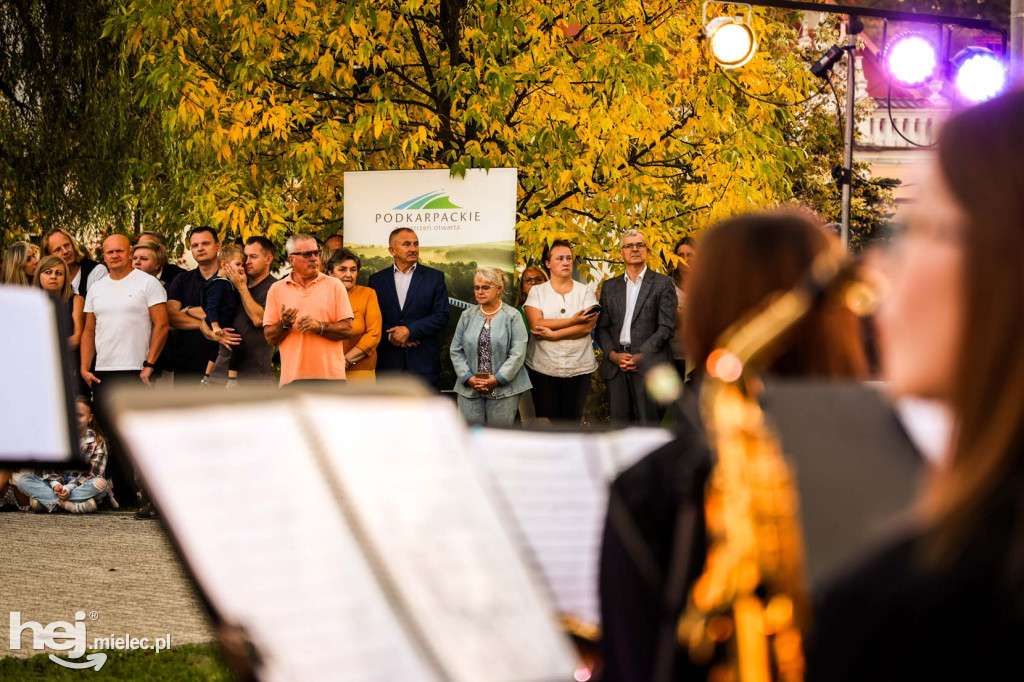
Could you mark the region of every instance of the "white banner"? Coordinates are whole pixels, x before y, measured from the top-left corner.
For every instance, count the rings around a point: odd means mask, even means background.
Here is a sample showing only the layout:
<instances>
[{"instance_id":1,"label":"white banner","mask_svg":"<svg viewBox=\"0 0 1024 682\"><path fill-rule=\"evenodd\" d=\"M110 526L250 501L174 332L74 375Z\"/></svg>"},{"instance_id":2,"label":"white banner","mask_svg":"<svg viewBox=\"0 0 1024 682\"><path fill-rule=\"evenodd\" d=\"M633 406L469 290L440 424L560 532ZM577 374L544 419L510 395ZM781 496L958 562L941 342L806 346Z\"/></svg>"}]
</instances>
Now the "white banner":
<instances>
[{"instance_id":1,"label":"white banner","mask_svg":"<svg viewBox=\"0 0 1024 682\"><path fill-rule=\"evenodd\" d=\"M421 247L420 260L430 266L474 262L479 266L499 267L511 274L514 264L517 185L517 171L514 167L488 170L476 169L467 170L465 177L451 177L448 169L345 172L344 178L344 244L365 258L388 257L388 236L397 227L408 227L417 233Z\"/></svg>"}]
</instances>

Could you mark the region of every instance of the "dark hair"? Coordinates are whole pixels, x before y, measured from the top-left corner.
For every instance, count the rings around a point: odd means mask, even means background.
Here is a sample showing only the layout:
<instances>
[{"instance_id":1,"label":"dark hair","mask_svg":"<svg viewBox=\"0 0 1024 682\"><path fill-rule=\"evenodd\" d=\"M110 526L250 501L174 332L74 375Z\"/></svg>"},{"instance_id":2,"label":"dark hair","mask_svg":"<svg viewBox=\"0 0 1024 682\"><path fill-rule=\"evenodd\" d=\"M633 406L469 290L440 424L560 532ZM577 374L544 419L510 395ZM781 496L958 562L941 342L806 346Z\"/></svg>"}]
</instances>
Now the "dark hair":
<instances>
[{"instance_id":1,"label":"dark hair","mask_svg":"<svg viewBox=\"0 0 1024 682\"><path fill-rule=\"evenodd\" d=\"M361 259L353 252L346 248L341 248L334 252L327 262L326 269L326 273L330 274L336 266L347 260L353 260L356 265L357 273L361 268Z\"/></svg>"},{"instance_id":2,"label":"dark hair","mask_svg":"<svg viewBox=\"0 0 1024 682\"><path fill-rule=\"evenodd\" d=\"M564 247L569 249L571 254L575 250L569 241L562 239L556 239L544 248L541 259L541 263L543 268L550 278L550 271L547 265L547 262L550 258L550 254L553 249L559 247Z\"/></svg>"},{"instance_id":3,"label":"dark hair","mask_svg":"<svg viewBox=\"0 0 1024 682\"><path fill-rule=\"evenodd\" d=\"M673 254L677 253L680 247L686 245L691 247L696 248L696 240L693 236L687 235L677 241L673 249Z\"/></svg>"},{"instance_id":4,"label":"dark hair","mask_svg":"<svg viewBox=\"0 0 1024 682\"><path fill-rule=\"evenodd\" d=\"M687 308L683 324L685 347L700 371L722 335L734 323L762 306L770 295L793 288L807 271L817 256L833 247L833 243L819 224L802 214L791 212L774 212L762 214L746 214L727 220L710 230L701 240L701 254L687 278ZM778 375L842 378L864 377L868 372L859 319L840 302L829 302L813 312L781 341L787 350L773 362L770 371Z\"/></svg>"},{"instance_id":5,"label":"dark hair","mask_svg":"<svg viewBox=\"0 0 1024 682\"><path fill-rule=\"evenodd\" d=\"M197 226L188 232L188 241L190 242L192 237L197 234L203 232L207 232L211 234L216 243L220 242L219 234L217 232L212 226Z\"/></svg>"},{"instance_id":6,"label":"dark hair","mask_svg":"<svg viewBox=\"0 0 1024 682\"><path fill-rule=\"evenodd\" d=\"M148 230L142 231L139 235L139 241L143 241L147 236L151 238L152 241L156 241L165 247L167 243L165 237L163 234L153 231Z\"/></svg>"},{"instance_id":7,"label":"dark hair","mask_svg":"<svg viewBox=\"0 0 1024 682\"><path fill-rule=\"evenodd\" d=\"M84 395L77 395L75 399L76 404L80 403L84 405L89 409L91 417L90 422L92 428L98 440L106 441L105 435L97 420L95 418L95 411L92 400Z\"/></svg>"},{"instance_id":8,"label":"dark hair","mask_svg":"<svg viewBox=\"0 0 1024 682\"><path fill-rule=\"evenodd\" d=\"M276 258L276 250L273 243L266 237L257 235L249 237L245 242L245 247L254 244L258 244L264 252Z\"/></svg>"},{"instance_id":9,"label":"dark hair","mask_svg":"<svg viewBox=\"0 0 1024 682\"><path fill-rule=\"evenodd\" d=\"M937 558L950 558L983 522L986 505L1000 489L1019 497L1009 486L1019 486L1024 472L1024 316L1024 191L1024 125L1024 92L1015 91L963 111L945 122L938 146L938 164L943 180L964 215L961 248L963 255L963 319L951 401L957 425L951 462L936 478L925 500L925 509Z\"/></svg>"},{"instance_id":10,"label":"dark hair","mask_svg":"<svg viewBox=\"0 0 1024 682\"><path fill-rule=\"evenodd\" d=\"M399 234L406 231L411 232L415 234L415 230L409 227L396 227L389 235L388 242L390 246L393 239Z\"/></svg>"}]
</instances>

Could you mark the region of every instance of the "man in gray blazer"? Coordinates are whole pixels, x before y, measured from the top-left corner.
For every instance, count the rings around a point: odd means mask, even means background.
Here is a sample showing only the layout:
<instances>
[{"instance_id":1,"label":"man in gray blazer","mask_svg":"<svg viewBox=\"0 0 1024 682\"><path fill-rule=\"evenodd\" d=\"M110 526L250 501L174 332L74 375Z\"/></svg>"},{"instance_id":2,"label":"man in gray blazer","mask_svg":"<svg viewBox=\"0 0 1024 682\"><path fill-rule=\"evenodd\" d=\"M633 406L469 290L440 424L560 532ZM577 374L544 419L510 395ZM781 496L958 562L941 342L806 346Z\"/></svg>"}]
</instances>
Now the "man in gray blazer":
<instances>
[{"instance_id":1,"label":"man in gray blazer","mask_svg":"<svg viewBox=\"0 0 1024 682\"><path fill-rule=\"evenodd\" d=\"M664 413L647 394L639 368L672 361L671 339L675 331L677 300L672 278L649 270L646 265L649 252L645 237L639 230L631 229L623 234L621 240L621 255L626 265L625 275L608 279L602 288L601 310L596 327L596 338L605 358L598 369L608 388L612 423L659 424Z\"/></svg>"}]
</instances>

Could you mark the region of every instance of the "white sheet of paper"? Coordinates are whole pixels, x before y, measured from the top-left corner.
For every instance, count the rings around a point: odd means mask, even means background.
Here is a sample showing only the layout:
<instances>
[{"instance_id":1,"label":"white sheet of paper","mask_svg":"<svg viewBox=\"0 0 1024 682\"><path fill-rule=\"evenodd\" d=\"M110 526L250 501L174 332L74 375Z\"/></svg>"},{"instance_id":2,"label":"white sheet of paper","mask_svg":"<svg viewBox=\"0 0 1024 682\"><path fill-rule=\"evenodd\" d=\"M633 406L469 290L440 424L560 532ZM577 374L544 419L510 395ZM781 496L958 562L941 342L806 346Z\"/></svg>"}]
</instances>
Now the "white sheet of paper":
<instances>
[{"instance_id":1,"label":"white sheet of paper","mask_svg":"<svg viewBox=\"0 0 1024 682\"><path fill-rule=\"evenodd\" d=\"M465 449L466 430L452 403L445 399L362 399L358 401L323 396L305 399L304 411L333 463L334 469L385 569L400 591L410 617L414 619L454 682L507 681L570 680L577 665L566 636L557 627L555 610L537 577L530 572L509 532L513 520L502 517L484 471Z\"/></svg>"},{"instance_id":2,"label":"white sheet of paper","mask_svg":"<svg viewBox=\"0 0 1024 682\"><path fill-rule=\"evenodd\" d=\"M265 660L259 678L268 680L425 681L439 679L417 651L374 576L340 510L290 403L282 401L168 410L141 410L120 414L117 422L141 472L203 591L226 620L244 627Z\"/></svg>"},{"instance_id":3,"label":"white sheet of paper","mask_svg":"<svg viewBox=\"0 0 1024 682\"><path fill-rule=\"evenodd\" d=\"M473 430L470 449L485 465L515 518L524 543L546 581L560 612L591 624L600 623L597 587L599 551L607 499L607 481L595 438L584 434L566 433L547 433L491 429Z\"/></svg>"},{"instance_id":4,"label":"white sheet of paper","mask_svg":"<svg viewBox=\"0 0 1024 682\"><path fill-rule=\"evenodd\" d=\"M672 438L671 433L665 429L632 428L619 431L596 433L570 433L492 429L476 429L471 434L470 451L484 462L497 488L507 503L518 525L519 537L544 577L560 612L594 625L600 624L598 589L600 549L607 506L608 484L619 472Z\"/></svg>"},{"instance_id":5,"label":"white sheet of paper","mask_svg":"<svg viewBox=\"0 0 1024 682\"><path fill-rule=\"evenodd\" d=\"M620 473L637 462L645 456L674 439L671 431L663 428L641 427L629 427L594 435L602 442L602 452L607 453L605 461L609 482L614 480Z\"/></svg>"},{"instance_id":6,"label":"white sheet of paper","mask_svg":"<svg viewBox=\"0 0 1024 682\"><path fill-rule=\"evenodd\" d=\"M0 425L0 460L29 460L47 462L72 462L78 454L72 447L77 441L77 433L73 442L69 433L68 408L60 354L65 352L58 334L56 311L48 296L40 289L18 286L0 286L0 308L6 319L18 323L8 325L0 335L0 357L5 359L3 380L0 384L0 403L3 407Z\"/></svg>"}]
</instances>

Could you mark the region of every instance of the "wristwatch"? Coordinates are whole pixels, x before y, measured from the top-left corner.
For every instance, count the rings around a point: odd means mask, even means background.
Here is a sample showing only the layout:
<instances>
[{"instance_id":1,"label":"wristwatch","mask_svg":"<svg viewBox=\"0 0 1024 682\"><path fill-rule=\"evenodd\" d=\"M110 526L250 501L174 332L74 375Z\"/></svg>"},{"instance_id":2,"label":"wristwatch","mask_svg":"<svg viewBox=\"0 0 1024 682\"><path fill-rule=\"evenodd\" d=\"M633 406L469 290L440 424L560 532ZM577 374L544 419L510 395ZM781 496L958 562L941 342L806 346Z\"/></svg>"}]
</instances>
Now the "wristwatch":
<instances>
[{"instance_id":1,"label":"wristwatch","mask_svg":"<svg viewBox=\"0 0 1024 682\"><path fill-rule=\"evenodd\" d=\"M143 364L142 362L143 368L155 368L156 366L155 364L148 361L149 360L144 360Z\"/></svg>"}]
</instances>

